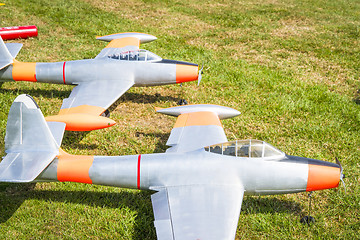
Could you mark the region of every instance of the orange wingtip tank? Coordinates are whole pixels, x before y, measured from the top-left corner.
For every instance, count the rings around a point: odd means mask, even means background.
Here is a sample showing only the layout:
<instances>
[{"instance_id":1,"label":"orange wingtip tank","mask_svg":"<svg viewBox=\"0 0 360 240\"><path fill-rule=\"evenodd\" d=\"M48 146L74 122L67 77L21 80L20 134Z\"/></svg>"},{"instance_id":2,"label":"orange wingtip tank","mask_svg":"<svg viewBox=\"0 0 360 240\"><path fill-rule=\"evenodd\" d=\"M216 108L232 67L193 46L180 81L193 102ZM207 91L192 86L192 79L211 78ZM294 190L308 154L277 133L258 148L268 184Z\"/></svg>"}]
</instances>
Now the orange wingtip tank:
<instances>
[{"instance_id":1,"label":"orange wingtip tank","mask_svg":"<svg viewBox=\"0 0 360 240\"><path fill-rule=\"evenodd\" d=\"M100 116L95 116L87 114L82 114L76 113L78 114L72 114L58 115L45 117L46 121L53 122L62 122L66 123L66 127L65 130L72 131L88 131L100 129L109 127L115 125L116 122L108 118Z\"/></svg>"}]
</instances>

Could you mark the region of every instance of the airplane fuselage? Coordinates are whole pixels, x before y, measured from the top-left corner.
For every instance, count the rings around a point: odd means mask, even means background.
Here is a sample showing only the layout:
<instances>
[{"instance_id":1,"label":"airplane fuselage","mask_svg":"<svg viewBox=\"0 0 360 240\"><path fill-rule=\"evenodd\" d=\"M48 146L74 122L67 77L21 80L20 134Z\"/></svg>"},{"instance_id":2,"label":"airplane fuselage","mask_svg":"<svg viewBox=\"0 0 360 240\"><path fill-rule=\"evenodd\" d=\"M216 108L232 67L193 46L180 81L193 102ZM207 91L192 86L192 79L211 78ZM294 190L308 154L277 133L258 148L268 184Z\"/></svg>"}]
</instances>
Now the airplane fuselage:
<instances>
[{"instance_id":1,"label":"airplane fuselage","mask_svg":"<svg viewBox=\"0 0 360 240\"><path fill-rule=\"evenodd\" d=\"M15 62L6 68L0 70L0 81L25 81L49 83L60 84L76 85L83 82L107 80L109 81L134 80L134 86L152 86L177 83L196 80L198 76L198 65L184 62L174 61L143 62L139 61L124 61L107 58L101 59L94 59L47 63L37 63Z\"/></svg>"},{"instance_id":2,"label":"airplane fuselage","mask_svg":"<svg viewBox=\"0 0 360 240\"><path fill-rule=\"evenodd\" d=\"M203 150L198 150L193 152L183 153L168 153L122 156L91 156L61 155L52 162L35 181L66 181L79 182L110 186L150 190L157 189L161 187L197 185L222 185L238 187L243 187L246 195L263 195L292 193L337 187L340 176L340 169L338 165L332 163L304 158L287 156L279 160L265 160L261 158L249 158L229 156L207 152ZM310 177L313 166L325 168L328 174L334 175L334 182L321 184L311 189L310 185L314 185L314 180ZM73 166L80 166L79 169Z\"/></svg>"}]
</instances>

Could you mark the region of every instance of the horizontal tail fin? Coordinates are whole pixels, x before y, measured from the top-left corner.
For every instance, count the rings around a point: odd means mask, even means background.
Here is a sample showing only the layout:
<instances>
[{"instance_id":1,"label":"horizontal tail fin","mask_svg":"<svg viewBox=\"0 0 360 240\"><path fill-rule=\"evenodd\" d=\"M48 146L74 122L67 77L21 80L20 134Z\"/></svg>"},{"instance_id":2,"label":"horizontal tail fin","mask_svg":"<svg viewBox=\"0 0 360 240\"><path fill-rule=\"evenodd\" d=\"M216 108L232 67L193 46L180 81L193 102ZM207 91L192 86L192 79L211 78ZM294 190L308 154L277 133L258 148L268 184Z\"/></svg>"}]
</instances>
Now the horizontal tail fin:
<instances>
[{"instance_id":1,"label":"horizontal tail fin","mask_svg":"<svg viewBox=\"0 0 360 240\"><path fill-rule=\"evenodd\" d=\"M210 145L227 141L227 139L220 120L237 116L241 113L231 108L214 105L201 104L199 105L186 105L162 109L158 109L156 112L178 117L166 144L171 147L165 152L186 152L196 150Z\"/></svg>"},{"instance_id":2,"label":"horizontal tail fin","mask_svg":"<svg viewBox=\"0 0 360 240\"><path fill-rule=\"evenodd\" d=\"M13 63L13 59L14 59L12 55L9 51L7 47L0 36L0 70L8 66Z\"/></svg>"},{"instance_id":3,"label":"horizontal tail fin","mask_svg":"<svg viewBox=\"0 0 360 240\"><path fill-rule=\"evenodd\" d=\"M140 43L147 43L153 41L157 39L156 37L149 34L133 32L128 32L126 33L120 33L103 36L98 36L97 39L100 40L109 42L115 39L126 38L131 37L138 38L140 41Z\"/></svg>"},{"instance_id":4,"label":"horizontal tail fin","mask_svg":"<svg viewBox=\"0 0 360 240\"><path fill-rule=\"evenodd\" d=\"M31 182L48 166L59 153L59 147L65 127L64 123L57 123L50 126L45 121L44 117L35 101L29 96L24 94L17 97L10 108L6 130L5 143L5 151L7 154L4 159L0 162L0 182ZM57 139L54 139L54 133Z\"/></svg>"},{"instance_id":5,"label":"horizontal tail fin","mask_svg":"<svg viewBox=\"0 0 360 240\"><path fill-rule=\"evenodd\" d=\"M13 58L16 58L17 55L21 49L23 45L24 44L18 43L6 43L5 45Z\"/></svg>"},{"instance_id":6,"label":"horizontal tail fin","mask_svg":"<svg viewBox=\"0 0 360 240\"><path fill-rule=\"evenodd\" d=\"M196 112L212 112L216 114L219 118L220 120L234 117L240 115L240 112L234 109L227 107L217 105L207 104L199 104L195 105L186 105L174 107L166 108L160 108L154 109L157 111L156 112L172 116L176 116L176 117L182 114Z\"/></svg>"}]
</instances>

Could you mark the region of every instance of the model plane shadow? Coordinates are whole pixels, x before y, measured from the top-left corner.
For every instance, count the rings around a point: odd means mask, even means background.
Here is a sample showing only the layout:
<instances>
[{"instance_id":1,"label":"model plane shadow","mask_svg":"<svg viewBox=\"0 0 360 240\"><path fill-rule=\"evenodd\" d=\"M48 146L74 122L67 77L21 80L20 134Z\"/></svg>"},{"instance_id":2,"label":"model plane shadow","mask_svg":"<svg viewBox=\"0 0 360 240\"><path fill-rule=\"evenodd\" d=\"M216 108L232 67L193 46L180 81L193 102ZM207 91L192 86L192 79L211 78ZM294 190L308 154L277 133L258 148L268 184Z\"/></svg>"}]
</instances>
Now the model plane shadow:
<instances>
[{"instance_id":1,"label":"model plane shadow","mask_svg":"<svg viewBox=\"0 0 360 240\"><path fill-rule=\"evenodd\" d=\"M114 102L110 108L109 106L109 110L113 110L114 109L121 103L125 102L142 103L146 104L168 102L168 101L173 102L178 102L179 98L180 97L174 97L169 95L167 96L162 95L158 93L152 94L128 92L127 92L119 98L115 103Z\"/></svg>"},{"instance_id":2,"label":"model plane shadow","mask_svg":"<svg viewBox=\"0 0 360 240\"><path fill-rule=\"evenodd\" d=\"M168 96L164 96L158 93L153 94L126 92L114 103L109 107L110 111L114 110L119 104L123 102L146 103L153 103L170 101L174 102L178 102L179 97ZM23 89L19 87L17 90L17 95L22 94L26 94L37 97L41 96L47 98L57 98L61 99L68 98L72 90L73 89L65 90L61 90L53 88L47 89ZM1 86L4 84L0 82L0 92L7 93L7 92L14 93L14 89L7 89Z\"/></svg>"},{"instance_id":3,"label":"model plane shadow","mask_svg":"<svg viewBox=\"0 0 360 240\"><path fill-rule=\"evenodd\" d=\"M255 213L274 213L278 212L292 214L299 215L302 213L302 209L303 209L299 203L294 201L288 200L279 199L273 196L271 197L264 197L260 198L255 196L246 196L244 199L241 210L241 214L245 214L247 215Z\"/></svg>"},{"instance_id":4,"label":"model plane shadow","mask_svg":"<svg viewBox=\"0 0 360 240\"><path fill-rule=\"evenodd\" d=\"M81 132L75 131L65 131L64 134L63 140L61 146L62 148L67 149L67 148L83 150L86 149L90 149L92 150L98 148L98 145L96 144L84 144L80 143L84 137L85 138L90 132L91 131L85 131Z\"/></svg>"},{"instance_id":5,"label":"model plane shadow","mask_svg":"<svg viewBox=\"0 0 360 240\"><path fill-rule=\"evenodd\" d=\"M141 132L137 131L135 134L136 137L144 136L153 138L154 139L158 139L157 143L153 152L154 153L163 153L169 148L166 144L167 141L170 135L170 133L149 133Z\"/></svg>"},{"instance_id":6,"label":"model plane shadow","mask_svg":"<svg viewBox=\"0 0 360 240\"><path fill-rule=\"evenodd\" d=\"M32 199L50 202L62 202L87 205L93 207L97 207L117 209L128 208L138 213L134 223L135 230L132 239L156 239L155 229L153 223L154 219L150 195L153 193L149 191L137 191L129 192L123 191L118 193L100 192L90 192L85 190L69 191L34 190L35 184L28 184L24 185L16 184L6 184L2 189L3 183L0 187L0 203L2 207L0 209L0 223L4 223L12 216L25 200ZM295 201L278 199L275 197L265 198L251 197L249 196L244 198L241 214L272 213L278 212L299 215L302 210L301 205Z\"/></svg>"},{"instance_id":7,"label":"model plane shadow","mask_svg":"<svg viewBox=\"0 0 360 240\"><path fill-rule=\"evenodd\" d=\"M358 90L357 91L353 100L356 104L360 105L360 89Z\"/></svg>"},{"instance_id":8,"label":"model plane shadow","mask_svg":"<svg viewBox=\"0 0 360 240\"><path fill-rule=\"evenodd\" d=\"M0 84L0 93L16 93L16 95L23 94L25 94L37 97L41 96L47 98L57 98L62 100L62 99L66 98L70 95L71 91L72 90L65 90L53 89L53 88L45 90L46 89L27 89L17 88L16 90L12 89L7 89L3 87Z\"/></svg>"},{"instance_id":9,"label":"model plane shadow","mask_svg":"<svg viewBox=\"0 0 360 240\"><path fill-rule=\"evenodd\" d=\"M16 211L22 204L26 199L28 199L33 192L34 186L35 188L35 183L22 184L12 183L1 183L0 186L0 224L6 222Z\"/></svg>"}]
</instances>

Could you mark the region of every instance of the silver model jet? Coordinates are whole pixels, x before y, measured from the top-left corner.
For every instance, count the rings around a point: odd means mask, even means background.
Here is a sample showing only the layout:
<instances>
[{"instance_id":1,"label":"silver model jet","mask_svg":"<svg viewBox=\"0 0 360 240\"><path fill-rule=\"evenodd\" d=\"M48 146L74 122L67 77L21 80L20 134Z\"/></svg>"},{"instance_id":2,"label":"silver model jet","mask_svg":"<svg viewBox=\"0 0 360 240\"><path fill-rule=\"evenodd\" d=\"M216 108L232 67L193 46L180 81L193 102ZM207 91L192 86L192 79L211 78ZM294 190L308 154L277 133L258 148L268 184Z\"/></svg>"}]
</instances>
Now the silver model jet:
<instances>
[{"instance_id":1,"label":"silver model jet","mask_svg":"<svg viewBox=\"0 0 360 240\"><path fill-rule=\"evenodd\" d=\"M15 61L15 58L23 45L18 43L4 43L0 36L0 82L7 81L24 81L76 85L69 97L63 101L59 115L47 117L47 121L59 121L67 123L66 130L81 131L86 131L108 127L116 123L112 120L99 115L108 116L106 110L110 106L132 86L151 86L180 83L202 79L197 64L164 59L149 51L139 49L141 43L146 43L157 39L153 36L141 33L119 33L96 38L110 43L93 59L47 63L32 63Z\"/></svg>"},{"instance_id":2,"label":"silver model jet","mask_svg":"<svg viewBox=\"0 0 360 240\"><path fill-rule=\"evenodd\" d=\"M253 195L283 194L334 188L338 186L339 180L343 177L340 165L333 163L312 159L287 155L269 144L256 140L248 140L228 142L221 124L220 120L236 116L239 112L230 108L213 105L189 105L156 110L157 112L178 117L167 143L171 147L165 153L122 156L84 156L67 154L59 148L62 140L65 124L57 122L46 122L40 110L32 98L26 95L19 95L11 106L8 119L5 140L5 150L7 154L0 164L0 182L68 181L156 191L151 197L154 211L157 239L215 239L234 239L244 194Z\"/></svg>"}]
</instances>

